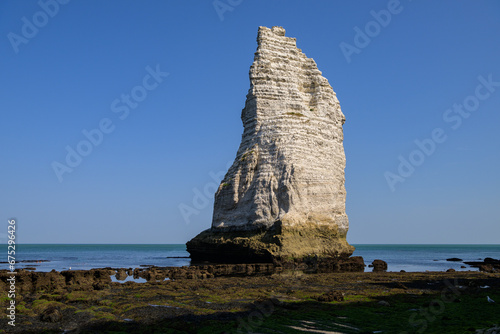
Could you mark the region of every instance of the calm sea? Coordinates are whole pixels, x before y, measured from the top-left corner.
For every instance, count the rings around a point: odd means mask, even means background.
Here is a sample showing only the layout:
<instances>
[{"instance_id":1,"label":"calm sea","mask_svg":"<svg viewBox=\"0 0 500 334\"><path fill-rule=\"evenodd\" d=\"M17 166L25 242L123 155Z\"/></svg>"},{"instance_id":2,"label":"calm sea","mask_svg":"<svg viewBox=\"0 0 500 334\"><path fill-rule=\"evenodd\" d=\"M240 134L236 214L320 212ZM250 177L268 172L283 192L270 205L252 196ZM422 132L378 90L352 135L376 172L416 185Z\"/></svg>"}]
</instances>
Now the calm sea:
<instances>
[{"instance_id":1,"label":"calm sea","mask_svg":"<svg viewBox=\"0 0 500 334\"><path fill-rule=\"evenodd\" d=\"M16 268L35 267L37 271L42 271L76 269L87 269L108 267L119 268L135 268L146 265L165 266L185 266L191 264L184 244L150 245L112 245L90 244L17 244L16 249ZM468 266L464 269L461 262L447 262L446 258L457 257L466 261L482 260L486 257L500 259L500 245L353 245L357 248L353 255L362 256L367 264L371 263L374 259L381 259L387 262L389 271L398 271L402 270L411 271L441 271L451 268L458 270L478 270ZM0 269L7 269L8 264L0 263ZM2 246L7 254L7 245ZM367 266L367 271L372 271ZM36 262L41 260L48 262Z\"/></svg>"}]
</instances>

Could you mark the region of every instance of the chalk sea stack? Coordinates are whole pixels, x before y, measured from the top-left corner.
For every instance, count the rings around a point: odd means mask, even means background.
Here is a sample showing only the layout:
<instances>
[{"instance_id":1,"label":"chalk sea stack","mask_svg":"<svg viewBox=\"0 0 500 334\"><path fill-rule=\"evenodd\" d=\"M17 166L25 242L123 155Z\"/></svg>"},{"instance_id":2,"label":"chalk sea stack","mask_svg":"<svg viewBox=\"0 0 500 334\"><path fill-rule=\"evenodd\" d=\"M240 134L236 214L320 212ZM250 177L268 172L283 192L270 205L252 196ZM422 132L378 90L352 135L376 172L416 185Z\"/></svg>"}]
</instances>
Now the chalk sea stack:
<instances>
[{"instance_id":1,"label":"chalk sea stack","mask_svg":"<svg viewBox=\"0 0 500 334\"><path fill-rule=\"evenodd\" d=\"M348 220L345 210L345 155L343 147L343 126L345 119L335 93L327 80L318 69L314 60L307 57L296 45L296 38L285 37L285 30L281 27L259 27L257 40L258 46L249 74L250 86L241 115L244 128L241 143L234 161L218 188L215 198L212 226L187 242L187 249L193 261L230 262L236 263L261 262L287 263L307 262L312 258L339 261L346 259L353 253L354 247L347 243Z\"/></svg>"}]
</instances>

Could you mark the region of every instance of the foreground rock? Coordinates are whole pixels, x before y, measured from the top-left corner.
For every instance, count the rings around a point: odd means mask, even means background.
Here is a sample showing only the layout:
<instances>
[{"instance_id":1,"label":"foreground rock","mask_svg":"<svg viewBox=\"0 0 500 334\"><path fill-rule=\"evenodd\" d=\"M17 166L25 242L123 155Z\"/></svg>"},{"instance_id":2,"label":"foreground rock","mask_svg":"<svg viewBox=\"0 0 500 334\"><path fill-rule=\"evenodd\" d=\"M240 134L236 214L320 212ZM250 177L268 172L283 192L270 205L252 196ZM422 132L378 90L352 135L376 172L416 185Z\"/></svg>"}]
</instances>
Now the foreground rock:
<instances>
[{"instance_id":1,"label":"foreground rock","mask_svg":"<svg viewBox=\"0 0 500 334\"><path fill-rule=\"evenodd\" d=\"M40 320L46 322L52 322L52 323L61 321L63 316L61 312L58 308L53 306L49 306L44 310L43 311L40 316Z\"/></svg>"},{"instance_id":2,"label":"foreground rock","mask_svg":"<svg viewBox=\"0 0 500 334\"><path fill-rule=\"evenodd\" d=\"M290 333L291 320L306 324L310 332L332 333L348 331L346 326L359 328L348 332L372 333L374 328L385 333L401 333L406 331L436 333L452 333L473 332L477 329L489 328L498 321L498 310L495 304L486 302L486 295L499 301L500 285L499 274L479 272L379 273L347 273L291 274L287 272L268 275L256 275L240 277L218 277L208 280L180 279L142 283L110 283L109 288L91 291L78 291L74 285L64 285L50 292L43 288L39 290L16 290L16 327L8 326L7 307L0 308L0 333L4 328L9 333L211 333ZM413 314L418 314L416 320L424 319L433 310L441 310L440 318L413 327L407 320ZM110 269L103 271L112 274Z\"/></svg>"},{"instance_id":3,"label":"foreground rock","mask_svg":"<svg viewBox=\"0 0 500 334\"><path fill-rule=\"evenodd\" d=\"M62 289L67 289L85 291L99 290L108 287L111 281L109 270L105 269L80 270L55 272L55 270L48 272L32 272L20 269L16 275L16 290L25 293L39 291L56 291ZM3 292L10 284L8 280L12 275L8 270L0 270L0 288Z\"/></svg>"},{"instance_id":4,"label":"foreground rock","mask_svg":"<svg viewBox=\"0 0 500 334\"><path fill-rule=\"evenodd\" d=\"M244 128L241 142L236 158L216 192L212 226L187 243L187 249L194 261L231 262L273 262L281 264L314 257L342 260L350 256L355 249L346 242L348 220L345 210L345 156L343 146L343 126L345 119L335 94L327 79L322 76L313 59L307 58L297 46L295 38L285 37L285 30L280 27L259 27L258 45L253 64L250 69L250 87L241 116Z\"/></svg>"}]
</instances>

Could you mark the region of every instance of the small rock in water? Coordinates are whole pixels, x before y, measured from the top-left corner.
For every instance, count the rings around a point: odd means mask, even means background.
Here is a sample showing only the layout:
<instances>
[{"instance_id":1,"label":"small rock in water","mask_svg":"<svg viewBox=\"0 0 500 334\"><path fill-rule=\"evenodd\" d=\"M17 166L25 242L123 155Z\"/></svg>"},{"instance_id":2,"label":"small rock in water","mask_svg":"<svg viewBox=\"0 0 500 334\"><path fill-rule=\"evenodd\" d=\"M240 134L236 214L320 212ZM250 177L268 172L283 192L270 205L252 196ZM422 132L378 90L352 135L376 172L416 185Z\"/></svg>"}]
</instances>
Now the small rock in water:
<instances>
[{"instance_id":1,"label":"small rock in water","mask_svg":"<svg viewBox=\"0 0 500 334\"><path fill-rule=\"evenodd\" d=\"M372 262L373 269L374 267L373 272L382 272L387 270L388 266L386 262L382 260L377 259Z\"/></svg>"},{"instance_id":2,"label":"small rock in water","mask_svg":"<svg viewBox=\"0 0 500 334\"><path fill-rule=\"evenodd\" d=\"M125 271L127 270L120 268L122 269L118 269L116 273L116 279L122 281L120 280L125 280L128 276L127 272Z\"/></svg>"},{"instance_id":3,"label":"small rock in water","mask_svg":"<svg viewBox=\"0 0 500 334\"><path fill-rule=\"evenodd\" d=\"M484 260L485 263L497 264L500 265L500 260L495 259L488 257L487 256Z\"/></svg>"},{"instance_id":4,"label":"small rock in water","mask_svg":"<svg viewBox=\"0 0 500 334\"><path fill-rule=\"evenodd\" d=\"M382 300L377 303L377 304L381 306L388 307L390 306L390 303L384 300Z\"/></svg>"},{"instance_id":5,"label":"small rock in water","mask_svg":"<svg viewBox=\"0 0 500 334\"><path fill-rule=\"evenodd\" d=\"M449 258L447 259L446 260L446 261L457 262L462 262L463 260L459 258Z\"/></svg>"},{"instance_id":6,"label":"small rock in water","mask_svg":"<svg viewBox=\"0 0 500 334\"><path fill-rule=\"evenodd\" d=\"M455 272L456 270L452 268L448 269L447 268L446 272Z\"/></svg>"}]
</instances>

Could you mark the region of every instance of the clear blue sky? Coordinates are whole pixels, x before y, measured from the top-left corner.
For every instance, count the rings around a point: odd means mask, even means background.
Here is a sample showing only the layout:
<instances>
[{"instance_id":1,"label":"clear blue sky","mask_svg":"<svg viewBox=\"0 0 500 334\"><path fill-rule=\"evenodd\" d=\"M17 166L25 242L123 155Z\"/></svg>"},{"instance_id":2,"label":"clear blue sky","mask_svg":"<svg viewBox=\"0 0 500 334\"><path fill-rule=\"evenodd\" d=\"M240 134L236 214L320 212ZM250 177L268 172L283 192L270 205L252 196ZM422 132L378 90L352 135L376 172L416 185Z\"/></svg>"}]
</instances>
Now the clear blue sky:
<instances>
[{"instance_id":1,"label":"clear blue sky","mask_svg":"<svg viewBox=\"0 0 500 334\"><path fill-rule=\"evenodd\" d=\"M308 57L313 57L337 94L347 121L345 127L347 210L350 220L349 243L499 243L500 229L500 5L498 1L392 1L308 1L220 0L218 13L212 1L70 1L56 8L52 0L41 1L48 15L37 1L0 1L0 127L0 211L5 231L0 231L4 243L8 217L18 218L18 241L26 243L183 243L211 224L214 184L210 173L222 175L235 156L242 133L240 114L249 85L248 70L253 60L258 26L283 26ZM73 169L66 164L67 146L74 150L86 138L82 131L91 131L102 126L102 138L93 131L95 146L80 145L80 150L86 154L79 163L73 156ZM59 180L54 170L54 161L66 166ZM191 211L187 221L180 208ZM427 144L422 150L415 139ZM123 99L132 94L137 101ZM156 80L148 73L157 71Z\"/></svg>"}]
</instances>

